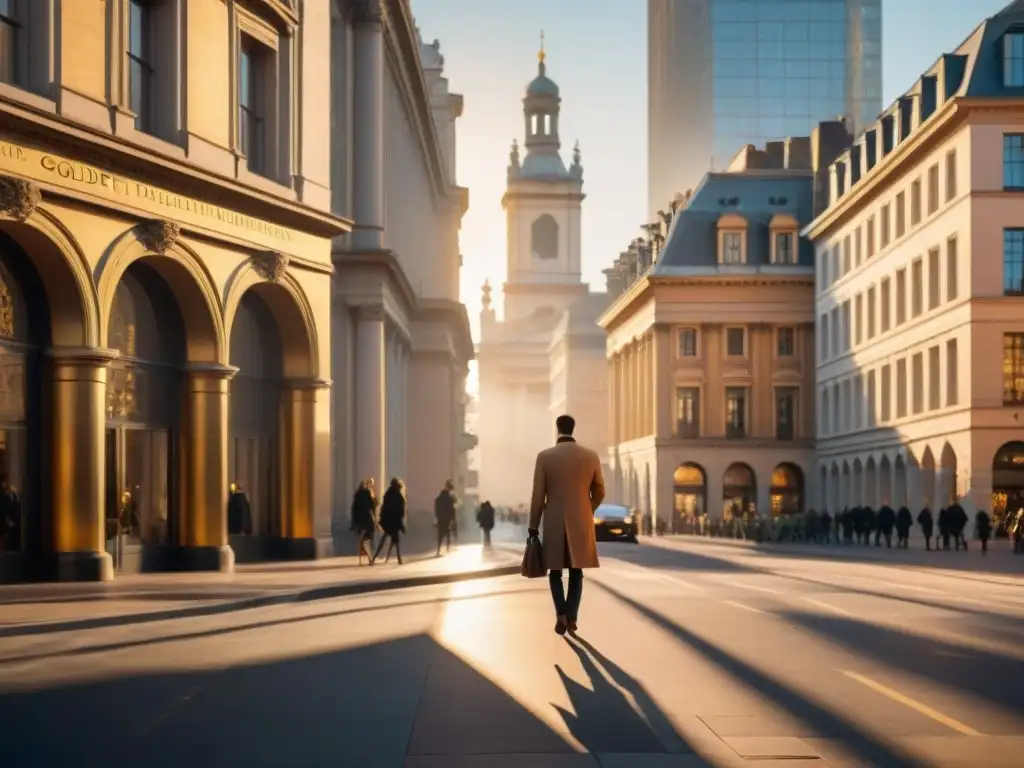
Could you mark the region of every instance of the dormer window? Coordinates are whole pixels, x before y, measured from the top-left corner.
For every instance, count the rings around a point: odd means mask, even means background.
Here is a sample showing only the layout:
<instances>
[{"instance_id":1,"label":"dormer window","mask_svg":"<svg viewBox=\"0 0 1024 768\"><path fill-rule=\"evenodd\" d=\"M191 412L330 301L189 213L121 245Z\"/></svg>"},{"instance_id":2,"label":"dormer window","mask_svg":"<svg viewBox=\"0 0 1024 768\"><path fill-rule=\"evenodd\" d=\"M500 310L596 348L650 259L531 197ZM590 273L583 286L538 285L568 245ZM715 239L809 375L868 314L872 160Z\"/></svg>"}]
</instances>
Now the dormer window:
<instances>
[{"instance_id":1,"label":"dormer window","mask_svg":"<svg viewBox=\"0 0 1024 768\"><path fill-rule=\"evenodd\" d=\"M798 222L791 216L784 214L776 214L772 219L769 226L771 239L770 264L793 265L798 264L798 244L797 235L799 228Z\"/></svg>"},{"instance_id":2,"label":"dormer window","mask_svg":"<svg viewBox=\"0 0 1024 768\"><path fill-rule=\"evenodd\" d=\"M1016 29L1007 32L1003 38L1003 76L1004 86L1011 87L1024 87L1024 30Z\"/></svg>"},{"instance_id":3,"label":"dormer window","mask_svg":"<svg viewBox=\"0 0 1024 768\"><path fill-rule=\"evenodd\" d=\"M747 222L743 217L736 214L725 214L718 220L718 263L723 264L737 265L746 263L746 246Z\"/></svg>"}]
</instances>

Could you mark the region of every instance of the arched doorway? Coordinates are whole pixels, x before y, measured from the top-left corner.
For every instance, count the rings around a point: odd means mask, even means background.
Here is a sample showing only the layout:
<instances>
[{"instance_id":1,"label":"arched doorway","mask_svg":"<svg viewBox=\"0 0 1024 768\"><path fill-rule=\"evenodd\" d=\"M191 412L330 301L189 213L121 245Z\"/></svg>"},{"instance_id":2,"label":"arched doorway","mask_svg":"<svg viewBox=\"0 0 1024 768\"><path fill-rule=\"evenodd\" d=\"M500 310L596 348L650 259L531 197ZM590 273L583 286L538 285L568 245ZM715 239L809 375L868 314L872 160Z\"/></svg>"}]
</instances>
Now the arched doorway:
<instances>
[{"instance_id":1,"label":"arched doorway","mask_svg":"<svg viewBox=\"0 0 1024 768\"><path fill-rule=\"evenodd\" d=\"M118 569L131 571L146 567L149 554L176 542L177 462L173 461L179 445L184 368L187 360L184 321L171 289L153 267L141 260L128 266L117 285L110 314L107 344L119 354L108 370L106 408L107 425L106 438L106 543Z\"/></svg>"},{"instance_id":2,"label":"arched doorway","mask_svg":"<svg viewBox=\"0 0 1024 768\"><path fill-rule=\"evenodd\" d=\"M754 471L745 463L735 463L728 467L723 476L723 496L724 516L727 520L734 516L740 516L745 512L749 512L756 503L756 477Z\"/></svg>"},{"instance_id":3,"label":"arched doorway","mask_svg":"<svg viewBox=\"0 0 1024 768\"><path fill-rule=\"evenodd\" d=\"M869 456L866 462L865 469L865 484L864 501L867 506L873 509L880 507L878 500L878 478L875 460L873 456Z\"/></svg>"},{"instance_id":4,"label":"arched doorway","mask_svg":"<svg viewBox=\"0 0 1024 768\"><path fill-rule=\"evenodd\" d=\"M784 463L775 467L772 473L770 489L771 501L771 512L773 516L803 513L804 495L804 480L803 473L798 466L788 463Z\"/></svg>"},{"instance_id":5,"label":"arched doorway","mask_svg":"<svg viewBox=\"0 0 1024 768\"><path fill-rule=\"evenodd\" d=\"M936 496L936 466L934 457L930 447L926 447L920 462L920 490L922 505L932 508L941 508L949 504Z\"/></svg>"},{"instance_id":6,"label":"arched doorway","mask_svg":"<svg viewBox=\"0 0 1024 768\"><path fill-rule=\"evenodd\" d=\"M892 463L887 455L883 455L879 464L879 506L884 505L893 506L895 500L893 490L893 467Z\"/></svg>"},{"instance_id":7,"label":"arched doorway","mask_svg":"<svg viewBox=\"0 0 1024 768\"><path fill-rule=\"evenodd\" d=\"M1003 445L997 450L993 462L993 487L992 521L998 536L1006 536L1005 525L1007 513L1012 513L1024 505L1024 442L1012 441Z\"/></svg>"},{"instance_id":8,"label":"arched doorway","mask_svg":"<svg viewBox=\"0 0 1024 768\"><path fill-rule=\"evenodd\" d=\"M896 508L907 505L908 490L906 462L902 456L897 456L894 465L893 475L894 477L894 494L892 506Z\"/></svg>"},{"instance_id":9,"label":"arched doorway","mask_svg":"<svg viewBox=\"0 0 1024 768\"><path fill-rule=\"evenodd\" d=\"M27 254L13 239L0 232L0 519L7 518L14 524L0 535L0 552L34 554L44 549L42 511L44 453L43 444L42 402L44 395L41 350L48 346L50 327L47 299L42 283ZM0 580L8 580L7 568L0 567Z\"/></svg>"},{"instance_id":10,"label":"arched doorway","mask_svg":"<svg viewBox=\"0 0 1024 768\"><path fill-rule=\"evenodd\" d=\"M693 517L697 517L706 513L706 474L702 467L694 463L685 463L680 465L675 469L673 477L674 491L674 507L677 521L684 522Z\"/></svg>"},{"instance_id":11,"label":"arched doorway","mask_svg":"<svg viewBox=\"0 0 1024 768\"><path fill-rule=\"evenodd\" d=\"M278 428L283 372L282 339L272 310L256 291L250 290L243 295L231 326L229 359L232 366L238 369L230 384L228 463L228 479L244 497L249 511L249 521L237 513L242 507L228 501L228 535L238 561L255 559L261 550L259 537L281 534L276 529L279 492Z\"/></svg>"}]
</instances>

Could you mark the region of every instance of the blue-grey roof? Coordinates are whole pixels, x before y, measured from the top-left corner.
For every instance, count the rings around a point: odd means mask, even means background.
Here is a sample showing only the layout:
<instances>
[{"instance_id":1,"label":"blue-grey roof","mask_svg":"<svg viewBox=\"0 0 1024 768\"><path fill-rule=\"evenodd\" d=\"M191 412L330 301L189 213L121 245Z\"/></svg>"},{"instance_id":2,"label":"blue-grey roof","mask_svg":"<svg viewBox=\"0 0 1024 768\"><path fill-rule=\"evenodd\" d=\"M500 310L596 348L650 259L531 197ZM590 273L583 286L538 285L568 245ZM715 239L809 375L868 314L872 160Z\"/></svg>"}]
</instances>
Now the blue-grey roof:
<instances>
[{"instance_id":1,"label":"blue-grey roof","mask_svg":"<svg viewBox=\"0 0 1024 768\"><path fill-rule=\"evenodd\" d=\"M560 94L559 88L556 83L544 74L539 74L536 78L529 83L526 93L527 97L544 96L558 98Z\"/></svg>"},{"instance_id":2,"label":"blue-grey roof","mask_svg":"<svg viewBox=\"0 0 1024 768\"><path fill-rule=\"evenodd\" d=\"M750 266L770 265L770 222L776 214L793 216L801 229L813 219L813 179L810 172L743 171L732 173L711 173L706 175L691 197L688 206L676 214L653 270L654 274L676 267L718 267L718 221L725 214L738 214L747 221L746 264ZM799 237L798 266L814 267L814 245ZM771 265L776 269L784 269L783 265Z\"/></svg>"},{"instance_id":3,"label":"blue-grey roof","mask_svg":"<svg viewBox=\"0 0 1024 768\"><path fill-rule=\"evenodd\" d=\"M528 152L522 164L518 177L537 180L569 180L571 176L559 154L546 152Z\"/></svg>"},{"instance_id":4,"label":"blue-grey roof","mask_svg":"<svg viewBox=\"0 0 1024 768\"><path fill-rule=\"evenodd\" d=\"M977 55L981 52L991 51L995 54L997 50L996 46L1003 35L1011 28L1024 26L1024 1L1015 0L994 16L989 19L965 41L956 53L973 55L973 66L964 90L964 95L970 97L1007 96L1018 96L1024 93L1024 88L1003 86L1003 60L1002 55ZM976 34L981 31L980 40Z\"/></svg>"}]
</instances>

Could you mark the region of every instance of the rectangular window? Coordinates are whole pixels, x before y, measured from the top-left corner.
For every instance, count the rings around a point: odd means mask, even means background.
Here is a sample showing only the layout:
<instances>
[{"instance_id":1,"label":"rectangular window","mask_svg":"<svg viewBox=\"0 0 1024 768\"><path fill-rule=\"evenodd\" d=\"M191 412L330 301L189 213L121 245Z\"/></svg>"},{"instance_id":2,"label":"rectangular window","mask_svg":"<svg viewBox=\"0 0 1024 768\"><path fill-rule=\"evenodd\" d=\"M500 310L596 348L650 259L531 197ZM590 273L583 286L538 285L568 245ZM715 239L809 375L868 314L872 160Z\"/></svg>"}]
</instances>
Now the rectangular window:
<instances>
[{"instance_id":1,"label":"rectangular window","mask_svg":"<svg viewBox=\"0 0 1024 768\"><path fill-rule=\"evenodd\" d=\"M1008 31L1003 37L1003 85L1009 87L1024 87L1024 32Z\"/></svg>"},{"instance_id":2,"label":"rectangular window","mask_svg":"<svg viewBox=\"0 0 1024 768\"><path fill-rule=\"evenodd\" d=\"M747 389L740 387L728 387L726 391L726 437L731 438L741 438L747 436Z\"/></svg>"},{"instance_id":3,"label":"rectangular window","mask_svg":"<svg viewBox=\"0 0 1024 768\"><path fill-rule=\"evenodd\" d=\"M839 246L837 245L831 249L831 274L833 283L840 279L842 275L840 271L841 267L840 258Z\"/></svg>"},{"instance_id":4,"label":"rectangular window","mask_svg":"<svg viewBox=\"0 0 1024 768\"><path fill-rule=\"evenodd\" d=\"M866 228L866 258L871 259L875 254L875 219L872 215L868 220Z\"/></svg>"},{"instance_id":5,"label":"rectangular window","mask_svg":"<svg viewBox=\"0 0 1024 768\"><path fill-rule=\"evenodd\" d=\"M882 367L881 376L881 422L885 423L891 420L891 366L887 364Z\"/></svg>"},{"instance_id":6,"label":"rectangular window","mask_svg":"<svg viewBox=\"0 0 1024 768\"><path fill-rule=\"evenodd\" d=\"M873 339L876 332L876 290L873 285L868 289L867 300L867 336L868 340Z\"/></svg>"},{"instance_id":7,"label":"rectangular window","mask_svg":"<svg viewBox=\"0 0 1024 768\"><path fill-rule=\"evenodd\" d=\"M149 133L153 133L153 80L154 76L153 63L151 9L147 0L129 0L128 69L129 91L129 107L135 114L135 125L138 130Z\"/></svg>"},{"instance_id":8,"label":"rectangular window","mask_svg":"<svg viewBox=\"0 0 1024 768\"><path fill-rule=\"evenodd\" d=\"M957 165L956 150L952 150L946 154L946 192L945 199L947 203L951 201L957 196Z\"/></svg>"},{"instance_id":9,"label":"rectangular window","mask_svg":"<svg viewBox=\"0 0 1024 768\"><path fill-rule=\"evenodd\" d=\"M727 338L727 355L730 357L744 357L746 354L746 329L733 327L726 330Z\"/></svg>"},{"instance_id":10,"label":"rectangular window","mask_svg":"<svg viewBox=\"0 0 1024 768\"><path fill-rule=\"evenodd\" d=\"M876 374L875 370L870 370L867 375L867 425L869 428L877 426L877 395Z\"/></svg>"},{"instance_id":11,"label":"rectangular window","mask_svg":"<svg viewBox=\"0 0 1024 768\"><path fill-rule=\"evenodd\" d=\"M844 352L850 351L851 346L852 323L851 312L851 304L850 300L846 300L841 306L842 328L842 348Z\"/></svg>"},{"instance_id":12,"label":"rectangular window","mask_svg":"<svg viewBox=\"0 0 1024 768\"><path fill-rule=\"evenodd\" d=\"M678 357L697 357L697 333L696 329L690 328L684 328L679 330L678 335Z\"/></svg>"},{"instance_id":13,"label":"rectangular window","mask_svg":"<svg viewBox=\"0 0 1024 768\"><path fill-rule=\"evenodd\" d=\"M831 334L830 347L833 357L842 353L841 340L841 328L839 312L839 308L832 308L830 315Z\"/></svg>"},{"instance_id":14,"label":"rectangular window","mask_svg":"<svg viewBox=\"0 0 1024 768\"><path fill-rule=\"evenodd\" d=\"M928 362L929 374L929 410L935 410L941 407L940 374L940 347L936 345L929 349L929 358Z\"/></svg>"},{"instance_id":15,"label":"rectangular window","mask_svg":"<svg viewBox=\"0 0 1024 768\"><path fill-rule=\"evenodd\" d=\"M946 369L947 387L946 406L954 406L958 404L958 351L956 339L949 339L946 344Z\"/></svg>"},{"instance_id":16,"label":"rectangular window","mask_svg":"<svg viewBox=\"0 0 1024 768\"><path fill-rule=\"evenodd\" d=\"M855 230L854 237L854 254L855 266L859 268L862 263L862 230L860 226Z\"/></svg>"},{"instance_id":17,"label":"rectangular window","mask_svg":"<svg viewBox=\"0 0 1024 768\"><path fill-rule=\"evenodd\" d=\"M1005 190L1024 190L1024 134L1003 134L1003 182Z\"/></svg>"},{"instance_id":18,"label":"rectangular window","mask_svg":"<svg viewBox=\"0 0 1024 768\"><path fill-rule=\"evenodd\" d=\"M239 134L239 150L245 155L248 169L255 174L267 175L268 171L267 98L268 76L272 59L272 51L247 35L242 35L238 72Z\"/></svg>"},{"instance_id":19,"label":"rectangular window","mask_svg":"<svg viewBox=\"0 0 1024 768\"><path fill-rule=\"evenodd\" d=\"M958 294L958 265L957 240L955 237L947 240L946 273L946 279L947 301L952 301L956 299Z\"/></svg>"},{"instance_id":20,"label":"rectangular window","mask_svg":"<svg viewBox=\"0 0 1024 768\"><path fill-rule=\"evenodd\" d=\"M1004 232L1004 252L1003 256L1004 278L1004 295L1024 295L1024 229L1012 229L1006 228Z\"/></svg>"},{"instance_id":21,"label":"rectangular window","mask_svg":"<svg viewBox=\"0 0 1024 768\"><path fill-rule=\"evenodd\" d=\"M793 440L795 435L796 414L798 391L797 387L777 387L775 391L776 395L775 401L776 435L776 440Z\"/></svg>"},{"instance_id":22,"label":"rectangular window","mask_svg":"<svg viewBox=\"0 0 1024 768\"><path fill-rule=\"evenodd\" d=\"M914 319L923 313L923 292L924 288L923 261L917 258L911 265L911 315Z\"/></svg>"},{"instance_id":23,"label":"rectangular window","mask_svg":"<svg viewBox=\"0 0 1024 768\"><path fill-rule=\"evenodd\" d=\"M855 317L854 321L855 325L854 334L854 344L858 346L863 342L863 295L858 293L855 299L855 309L854 313Z\"/></svg>"},{"instance_id":24,"label":"rectangular window","mask_svg":"<svg viewBox=\"0 0 1024 768\"><path fill-rule=\"evenodd\" d=\"M678 437L693 438L699 437L700 411L700 390L696 387L685 387L676 389L676 416L677 426L676 431Z\"/></svg>"},{"instance_id":25,"label":"rectangular window","mask_svg":"<svg viewBox=\"0 0 1024 768\"><path fill-rule=\"evenodd\" d=\"M916 415L922 413L924 409L924 358L923 353L918 352L913 355L911 367L912 389L912 413Z\"/></svg>"},{"instance_id":26,"label":"rectangular window","mask_svg":"<svg viewBox=\"0 0 1024 768\"><path fill-rule=\"evenodd\" d=\"M792 358L795 354L795 329L791 327L781 327L777 329L777 357L782 358Z\"/></svg>"},{"instance_id":27,"label":"rectangular window","mask_svg":"<svg viewBox=\"0 0 1024 768\"><path fill-rule=\"evenodd\" d=\"M738 232L724 232L722 238L723 247L722 258L722 264L743 264L742 251L742 233Z\"/></svg>"},{"instance_id":28,"label":"rectangular window","mask_svg":"<svg viewBox=\"0 0 1024 768\"><path fill-rule=\"evenodd\" d=\"M929 310L933 310L937 308L941 300L940 257L940 253L938 248L934 248L929 251L928 258L928 293L929 297L928 306Z\"/></svg>"},{"instance_id":29,"label":"rectangular window","mask_svg":"<svg viewBox=\"0 0 1024 768\"><path fill-rule=\"evenodd\" d=\"M897 361L896 366L896 418L899 419L907 416L907 364L906 357Z\"/></svg>"},{"instance_id":30,"label":"rectangular window","mask_svg":"<svg viewBox=\"0 0 1024 768\"><path fill-rule=\"evenodd\" d=\"M819 431L821 435L827 435L831 433L830 414L830 404L828 387L821 391L820 402Z\"/></svg>"},{"instance_id":31,"label":"rectangular window","mask_svg":"<svg viewBox=\"0 0 1024 768\"><path fill-rule=\"evenodd\" d=\"M843 274L844 276L850 272L852 267L851 260L851 239L848 234L843 240L842 251L842 256Z\"/></svg>"},{"instance_id":32,"label":"rectangular window","mask_svg":"<svg viewBox=\"0 0 1024 768\"><path fill-rule=\"evenodd\" d=\"M911 199L910 208L911 226L915 226L920 222L922 215L922 196L921 191L922 183L920 178L913 181L911 185Z\"/></svg>"},{"instance_id":33,"label":"rectangular window","mask_svg":"<svg viewBox=\"0 0 1024 768\"><path fill-rule=\"evenodd\" d=\"M881 208L880 237L880 246L882 250L889 245L890 239L890 205L886 204Z\"/></svg>"},{"instance_id":34,"label":"rectangular window","mask_svg":"<svg viewBox=\"0 0 1024 768\"><path fill-rule=\"evenodd\" d=\"M896 195L895 210L895 215L896 219L895 228L895 237L898 239L904 234L906 227L905 193L901 191Z\"/></svg>"},{"instance_id":35,"label":"rectangular window","mask_svg":"<svg viewBox=\"0 0 1024 768\"><path fill-rule=\"evenodd\" d=\"M906 311L906 269L901 269L896 272L896 286L895 290L896 314L896 326L902 325L907 320Z\"/></svg>"},{"instance_id":36,"label":"rectangular window","mask_svg":"<svg viewBox=\"0 0 1024 768\"><path fill-rule=\"evenodd\" d=\"M0 82L11 84L17 84L21 82L20 61L20 49L23 42L24 29L19 16L18 0L0 0Z\"/></svg>"},{"instance_id":37,"label":"rectangular window","mask_svg":"<svg viewBox=\"0 0 1024 768\"><path fill-rule=\"evenodd\" d=\"M928 175L928 202L927 211L929 215L935 214L939 206L940 195L939 184L939 166L937 162L929 168Z\"/></svg>"},{"instance_id":38,"label":"rectangular window","mask_svg":"<svg viewBox=\"0 0 1024 768\"><path fill-rule=\"evenodd\" d=\"M787 232L785 233L776 233L775 238L774 264L797 264L797 255L795 245L795 237L794 233Z\"/></svg>"},{"instance_id":39,"label":"rectangular window","mask_svg":"<svg viewBox=\"0 0 1024 768\"><path fill-rule=\"evenodd\" d=\"M819 342L821 362L828 360L829 356L829 317L827 313L823 313L820 317L819 327L820 337Z\"/></svg>"},{"instance_id":40,"label":"rectangular window","mask_svg":"<svg viewBox=\"0 0 1024 768\"><path fill-rule=\"evenodd\" d=\"M881 308L880 329L883 334L889 331L891 326L891 282L890 278L884 278L881 282L881 293L880 298Z\"/></svg>"},{"instance_id":41,"label":"rectangular window","mask_svg":"<svg viewBox=\"0 0 1024 768\"><path fill-rule=\"evenodd\" d=\"M1003 348L1003 401L1005 405L1019 405L1024 404L1024 333L1005 333Z\"/></svg>"}]
</instances>

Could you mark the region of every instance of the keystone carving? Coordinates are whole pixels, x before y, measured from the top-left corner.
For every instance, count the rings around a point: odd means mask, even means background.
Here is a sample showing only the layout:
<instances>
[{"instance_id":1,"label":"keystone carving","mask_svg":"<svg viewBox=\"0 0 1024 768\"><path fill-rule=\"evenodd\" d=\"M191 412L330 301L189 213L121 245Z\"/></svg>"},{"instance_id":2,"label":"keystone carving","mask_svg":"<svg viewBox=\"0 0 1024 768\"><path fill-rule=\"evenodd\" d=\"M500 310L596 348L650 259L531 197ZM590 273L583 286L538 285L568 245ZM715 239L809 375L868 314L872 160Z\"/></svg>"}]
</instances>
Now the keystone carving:
<instances>
[{"instance_id":1,"label":"keystone carving","mask_svg":"<svg viewBox=\"0 0 1024 768\"><path fill-rule=\"evenodd\" d=\"M180 235L180 224L166 220L151 220L136 226L136 234L139 240L148 251L156 254L163 255L174 246Z\"/></svg>"},{"instance_id":2,"label":"keystone carving","mask_svg":"<svg viewBox=\"0 0 1024 768\"><path fill-rule=\"evenodd\" d=\"M383 12L381 0L353 0L351 5L353 16L355 22L372 23L377 23L381 22L383 16Z\"/></svg>"},{"instance_id":3,"label":"keystone carving","mask_svg":"<svg viewBox=\"0 0 1024 768\"><path fill-rule=\"evenodd\" d=\"M251 258L252 265L257 274L265 280L276 283L283 277L289 264L289 259L287 255L277 252L269 251L253 255Z\"/></svg>"},{"instance_id":4,"label":"keystone carving","mask_svg":"<svg viewBox=\"0 0 1024 768\"><path fill-rule=\"evenodd\" d=\"M0 176L0 212L7 214L19 222L24 222L32 216L41 201L41 192L37 185L29 181L12 177Z\"/></svg>"}]
</instances>

